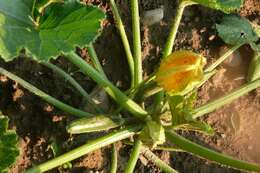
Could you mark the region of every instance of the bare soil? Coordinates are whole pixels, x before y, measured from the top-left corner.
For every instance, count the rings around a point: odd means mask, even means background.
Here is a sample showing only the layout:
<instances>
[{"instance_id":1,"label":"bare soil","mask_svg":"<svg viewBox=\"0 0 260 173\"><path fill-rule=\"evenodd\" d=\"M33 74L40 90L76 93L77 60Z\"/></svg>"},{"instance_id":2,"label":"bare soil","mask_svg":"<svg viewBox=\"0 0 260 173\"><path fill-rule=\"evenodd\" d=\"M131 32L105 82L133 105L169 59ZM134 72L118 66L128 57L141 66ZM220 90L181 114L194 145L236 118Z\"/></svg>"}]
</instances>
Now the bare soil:
<instances>
[{"instance_id":1,"label":"bare soil","mask_svg":"<svg viewBox=\"0 0 260 173\"><path fill-rule=\"evenodd\" d=\"M4 114L9 116L11 127L16 130L19 136L19 145L21 152L16 164L11 169L11 173L19 173L32 166L43 162L54 157L50 145L55 140L59 145L62 153L82 144L103 134L95 134L76 136L69 136L65 130L66 124L74 118L46 103L6 77L0 75L0 109ZM182 132L186 137L200 144L244 160L260 163L260 152L259 148L260 142L260 90L258 89L238 99L232 103L214 112L207 115L204 119L216 129L216 133L213 137L209 137L191 132ZM187 49L192 50L207 57L209 63L213 62L227 47L216 34L215 25L221 18L223 13L199 6L192 6L185 10L179 30L174 50ZM109 78L121 89L126 89L129 85L129 76L127 63L119 35L115 27L111 12L106 0L84 0L88 4L98 5L107 13L108 17L104 24L104 31L95 44L95 48ZM19 58L7 64L0 60L0 65L28 81L56 98L76 107L82 107L82 99L69 84L44 66L25 58ZM155 25L142 27L143 66L145 75L152 73L156 69L170 28L170 24L175 12L176 1L170 0L140 0L141 16L145 10L157 8L164 4L164 19ZM202 104L226 94L244 84L248 66L252 53L248 46L244 46L221 66L219 72L200 89L198 105ZM239 173L240 171L227 168L185 153L158 152L157 155L176 169L181 173ZM110 165L110 148L106 147L91 153L73 162L73 169L62 172L86 173L91 172L108 172ZM91 92L95 86L94 82L82 74L73 66L61 57L52 62L72 74L87 91ZM244 6L239 13L255 23L260 24L260 0L245 0ZM126 27L129 38L131 38L131 22L128 0L116 0ZM130 147L118 143L119 158L119 172L122 172L130 153ZM135 172L155 173L160 171L150 163L145 167L139 160ZM86 49L77 50L88 62L88 57ZM57 173L58 169L49 172Z\"/></svg>"}]
</instances>

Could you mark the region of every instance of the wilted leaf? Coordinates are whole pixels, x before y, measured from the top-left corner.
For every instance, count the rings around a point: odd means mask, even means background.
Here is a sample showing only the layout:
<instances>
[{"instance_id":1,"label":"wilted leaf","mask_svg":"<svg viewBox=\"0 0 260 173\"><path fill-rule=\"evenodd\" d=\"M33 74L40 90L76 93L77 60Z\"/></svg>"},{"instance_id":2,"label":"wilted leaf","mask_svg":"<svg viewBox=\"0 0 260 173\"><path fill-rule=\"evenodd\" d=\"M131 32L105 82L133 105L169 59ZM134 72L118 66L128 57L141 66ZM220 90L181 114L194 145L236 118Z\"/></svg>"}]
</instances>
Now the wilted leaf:
<instances>
[{"instance_id":1,"label":"wilted leaf","mask_svg":"<svg viewBox=\"0 0 260 173\"><path fill-rule=\"evenodd\" d=\"M235 10L238 10L241 6L243 4L243 0L193 0L193 1L205 6L211 8L215 9L220 10L226 13L229 13Z\"/></svg>"},{"instance_id":2,"label":"wilted leaf","mask_svg":"<svg viewBox=\"0 0 260 173\"><path fill-rule=\"evenodd\" d=\"M197 98L197 91L195 91L190 94L185 96L176 95L172 96L168 96L167 100L169 104L172 116L172 123L171 127L176 130L187 130L196 131L210 135L212 135L214 132L210 125L206 124L205 122L193 120L188 119L188 118L193 110L194 110L194 106Z\"/></svg>"},{"instance_id":3,"label":"wilted leaf","mask_svg":"<svg viewBox=\"0 0 260 173\"><path fill-rule=\"evenodd\" d=\"M15 162L16 158L19 154L19 148L18 150L17 145L18 139L16 133L12 130L8 130L8 118L4 116L0 113L0 173L7 171L9 166L10 166Z\"/></svg>"},{"instance_id":4,"label":"wilted leaf","mask_svg":"<svg viewBox=\"0 0 260 173\"><path fill-rule=\"evenodd\" d=\"M22 48L25 48L28 54L31 55L38 60L48 60L51 58L55 57L63 52L66 53L74 50L75 46L85 46L96 39L99 34L101 27L101 20L104 20L105 15L99 8L92 6L84 6L80 4L75 0L67 0L63 5L57 4L52 6L48 14L42 17L45 20L40 20L39 26L36 26L32 19L31 12L33 0L13 0L9 1L1 0L0 3L0 54L2 58L7 61L13 60L14 58Z\"/></svg>"},{"instance_id":5,"label":"wilted leaf","mask_svg":"<svg viewBox=\"0 0 260 173\"><path fill-rule=\"evenodd\" d=\"M253 81L259 78L260 78L260 52L257 53L255 52L254 56L251 61L249 65L249 67L247 79L249 81Z\"/></svg>"},{"instance_id":6,"label":"wilted leaf","mask_svg":"<svg viewBox=\"0 0 260 173\"><path fill-rule=\"evenodd\" d=\"M188 123L188 122L186 118L194 108L195 103L197 98L197 91L195 91L190 94L185 96L178 95L172 96L168 96L168 98L167 98L170 108L172 116L172 124L173 126L177 126L181 124L185 124Z\"/></svg>"},{"instance_id":7,"label":"wilted leaf","mask_svg":"<svg viewBox=\"0 0 260 173\"><path fill-rule=\"evenodd\" d=\"M209 135L213 135L214 133L214 129L208 124L202 121L197 121L193 120L195 121L190 121L186 124L182 124L178 126L175 126L174 129L177 130L179 129L184 130L195 131Z\"/></svg>"},{"instance_id":8,"label":"wilted leaf","mask_svg":"<svg viewBox=\"0 0 260 173\"><path fill-rule=\"evenodd\" d=\"M260 49L260 45L256 45L256 43L255 43L259 38L250 23L246 18L236 15L227 15L225 16L224 16L221 23L216 25L218 32L219 36L223 39L225 43L233 45L242 44L246 44L246 43L250 44L253 49L257 51L259 51Z\"/></svg>"},{"instance_id":9,"label":"wilted leaf","mask_svg":"<svg viewBox=\"0 0 260 173\"><path fill-rule=\"evenodd\" d=\"M152 145L154 147L158 145L163 144L165 141L165 132L163 126L157 122L151 120L146 122L146 125L141 132L139 137L140 137L141 140L148 145Z\"/></svg>"}]
</instances>

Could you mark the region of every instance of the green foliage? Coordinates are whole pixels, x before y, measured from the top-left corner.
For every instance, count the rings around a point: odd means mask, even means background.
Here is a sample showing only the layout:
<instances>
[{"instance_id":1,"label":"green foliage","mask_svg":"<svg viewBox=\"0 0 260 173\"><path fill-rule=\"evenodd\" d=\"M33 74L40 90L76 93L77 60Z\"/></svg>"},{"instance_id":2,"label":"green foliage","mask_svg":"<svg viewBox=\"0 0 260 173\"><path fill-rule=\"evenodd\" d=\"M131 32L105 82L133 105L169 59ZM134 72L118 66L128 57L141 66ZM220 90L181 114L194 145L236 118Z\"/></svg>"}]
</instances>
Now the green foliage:
<instances>
[{"instance_id":1,"label":"green foliage","mask_svg":"<svg viewBox=\"0 0 260 173\"><path fill-rule=\"evenodd\" d=\"M218 32L219 36L228 44L234 45L243 44L249 44L251 47L255 52L255 54L250 63L249 67L247 81L252 81L259 78L260 76L260 58L259 54L260 48L260 44L256 44L259 39L259 26L257 25L252 25L246 18L236 15L227 15L225 16L224 16L221 23L216 25Z\"/></svg>"},{"instance_id":2,"label":"green foliage","mask_svg":"<svg viewBox=\"0 0 260 173\"><path fill-rule=\"evenodd\" d=\"M165 141L165 132L163 126L159 123L155 121L149 120L146 123L146 125L141 132L139 138L146 144L154 147L158 145L163 144Z\"/></svg>"},{"instance_id":3,"label":"green foliage","mask_svg":"<svg viewBox=\"0 0 260 173\"><path fill-rule=\"evenodd\" d=\"M62 4L56 4L52 6L48 13L43 16L38 22L32 17L32 8L33 0L13 0L11 1L0 1L0 55L7 61L13 60L18 53L23 48L25 48L28 54L39 60L48 60L57 56L62 52L67 53L74 50L75 46L79 46L81 47L93 42L98 35L101 28L101 21L104 19L105 15L99 8L92 6L83 6L75 0L69 0Z\"/></svg>"},{"instance_id":4,"label":"green foliage","mask_svg":"<svg viewBox=\"0 0 260 173\"><path fill-rule=\"evenodd\" d=\"M203 5L207 7L209 7L215 9L220 10L226 13L229 13L240 8L243 3L244 0L191 0L193 1Z\"/></svg>"},{"instance_id":5,"label":"green foliage","mask_svg":"<svg viewBox=\"0 0 260 173\"><path fill-rule=\"evenodd\" d=\"M15 162L16 158L19 154L19 150L17 147L18 138L14 130L8 130L8 123L9 119L0 113L0 173L7 172L9 166L10 166Z\"/></svg>"},{"instance_id":6,"label":"green foliage","mask_svg":"<svg viewBox=\"0 0 260 173\"><path fill-rule=\"evenodd\" d=\"M208 134L209 135L213 135L214 131L211 126L204 122L195 120L189 118L194 109L194 107L197 97L197 92L194 92L189 95L185 96L178 95L172 96L168 96L168 101L169 103L172 116L172 128L174 129L178 129L196 131Z\"/></svg>"},{"instance_id":7,"label":"green foliage","mask_svg":"<svg viewBox=\"0 0 260 173\"><path fill-rule=\"evenodd\" d=\"M63 0L43 0L39 2L38 1L35 5L36 10L37 8L38 15L43 13L46 8L55 3L62 3L65 1Z\"/></svg>"},{"instance_id":8,"label":"green foliage","mask_svg":"<svg viewBox=\"0 0 260 173\"><path fill-rule=\"evenodd\" d=\"M219 36L225 41L225 43L233 45L241 44L245 44L247 43L251 45L252 49L259 51L260 49L260 45L256 45L256 43L255 43L258 39L259 38L248 20L243 17L236 15L227 15L225 16L224 16L221 22L221 23L216 25Z\"/></svg>"},{"instance_id":9,"label":"green foliage","mask_svg":"<svg viewBox=\"0 0 260 173\"><path fill-rule=\"evenodd\" d=\"M73 51L76 46L85 46L93 42L98 35L101 28L101 22L106 15L97 7L80 5L79 0L46 0L39 1L33 0L13 0L9 1L0 1L0 55L7 61L12 60L22 48L37 60L47 61L63 52L68 60L73 63L85 74L91 78L99 85L121 106L113 111L113 115L121 113L125 117L132 114L134 119L125 119L102 116L80 119L71 123L66 129L71 133L84 133L98 131L102 131L121 126L125 128L96 139L63 155L60 155L60 148L56 140L50 145L56 158L26 171L29 173L44 172L69 162L97 149L135 135L136 142L128 163L130 172L133 171L143 144L153 147L165 143L166 139L182 149L225 165L247 170L260 171L260 166L242 162L207 149L184 139L171 130L190 130L202 132L211 135L214 130L205 122L194 120L199 116L210 112L259 86L260 79L252 82L227 96L195 109L194 108L197 97L197 92L190 93L194 87L189 87L187 93L180 95L167 95L166 109L171 111L171 123L163 125L161 115L155 116L159 112L164 113L159 105L164 102L164 93L158 94L153 105L146 110L144 109L146 105L142 100L139 105L136 93L144 94L139 90L140 84L131 88L132 94L128 96L111 83L105 76L100 65L95 67L90 65ZM222 23L217 26L219 33L227 43L241 44L249 43L254 50L259 50L256 42L258 38L246 20L234 15L231 15L223 19ZM190 73L188 80L196 77L196 88L202 85L214 72L215 66L210 70L207 77L203 75L204 59L194 64L188 64L190 58L186 55L188 61L181 62L177 61L162 67L162 78L166 80L166 84L179 84L180 80L172 81L174 76L165 76L168 71L175 74L177 78L186 79L184 75L176 75L179 68L182 74ZM171 32L169 42L164 51L164 55L170 54L184 8L196 2L205 6L228 13L238 9L244 0L182 0L176 16L175 23ZM16 147L17 138L14 132L7 130L8 119L2 118L0 122L0 163L0 172L11 164L19 153ZM133 77L135 82L150 85L142 81L142 65L139 20L138 1L132 0L133 30L135 57L137 61L133 62L136 68ZM78 115L89 115L89 113L76 109L56 100L8 71L0 68L1 73L16 81L26 88L64 111ZM156 165L166 172L175 172L156 157L147 148L146 152ZM95 64L99 64L97 56L90 61ZM132 126L124 126L133 122L137 122ZM64 167L71 168L70 164ZM88 49L90 56L92 50ZM5 164L2 169L1 164ZM253 71L257 70L254 66ZM181 65L189 65L184 67Z\"/></svg>"}]
</instances>

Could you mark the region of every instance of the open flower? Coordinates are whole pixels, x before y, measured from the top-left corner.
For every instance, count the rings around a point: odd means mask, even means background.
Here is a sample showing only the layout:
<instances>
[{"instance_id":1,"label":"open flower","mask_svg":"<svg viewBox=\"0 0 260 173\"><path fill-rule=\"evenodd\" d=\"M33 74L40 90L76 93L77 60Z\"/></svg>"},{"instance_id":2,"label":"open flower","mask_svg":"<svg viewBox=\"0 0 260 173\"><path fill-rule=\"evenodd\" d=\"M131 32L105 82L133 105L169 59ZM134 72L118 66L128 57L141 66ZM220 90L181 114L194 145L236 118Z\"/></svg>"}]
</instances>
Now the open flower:
<instances>
[{"instance_id":1,"label":"open flower","mask_svg":"<svg viewBox=\"0 0 260 173\"><path fill-rule=\"evenodd\" d=\"M156 74L156 80L159 85L171 95L179 94L183 94L195 87L203 78L203 68L206 63L206 59L203 57L197 54L190 51L184 51L186 50L182 51L178 51L173 53L164 59L162 61L158 70Z\"/></svg>"}]
</instances>

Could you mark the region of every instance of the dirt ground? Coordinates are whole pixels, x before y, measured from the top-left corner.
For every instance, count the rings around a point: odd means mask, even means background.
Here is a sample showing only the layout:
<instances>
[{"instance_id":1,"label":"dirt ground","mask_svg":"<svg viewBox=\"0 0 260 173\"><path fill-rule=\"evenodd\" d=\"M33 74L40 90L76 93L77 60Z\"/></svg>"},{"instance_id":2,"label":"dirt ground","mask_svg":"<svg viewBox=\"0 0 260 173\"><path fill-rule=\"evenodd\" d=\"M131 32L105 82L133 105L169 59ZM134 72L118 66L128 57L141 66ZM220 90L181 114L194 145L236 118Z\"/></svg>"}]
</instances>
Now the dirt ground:
<instances>
[{"instance_id":1,"label":"dirt ground","mask_svg":"<svg viewBox=\"0 0 260 173\"><path fill-rule=\"evenodd\" d=\"M73 118L43 101L4 76L0 76L0 109L5 115L9 116L11 128L15 129L19 136L19 145L21 152L16 164L11 169L11 173L19 173L33 165L41 163L53 157L53 153L50 146L54 140L61 146L60 150L63 153L92 139L103 134L94 134L69 137L64 128ZM232 103L207 115L204 119L216 129L216 134L210 137L190 132L183 132L184 136L200 144L244 160L260 163L260 113L260 88L238 99ZM210 64L229 47L218 38L214 24L221 19L223 13L199 6L192 6L185 10L179 30L174 50L187 49L192 50L205 56ZM109 7L106 0L84 0L88 4L99 5L108 15L107 20L104 24L104 31L95 44L97 53L109 78L121 89L126 89L129 85L129 78L128 67L120 38L115 26ZM0 62L0 66L13 72L54 97L76 107L82 107L82 99L69 84L44 66L25 58L19 58L9 63ZM145 11L164 6L164 18L158 23L151 26L142 26L143 67L145 75L152 73L157 67L170 27L170 23L175 13L176 1L170 0L140 0L141 16ZM202 104L226 94L245 83L245 79L249 62L252 56L250 49L246 44L220 67L218 73L201 88L199 95L198 105ZM210 162L185 153L158 152L155 153L162 159L167 162L181 173L239 173L239 171L220 166ZM91 153L73 162L73 170L62 172L88 173L95 172L104 173L108 172L110 165L110 148L106 147ZM70 73L87 91L91 92L95 86L94 82L82 74L73 66L60 57L54 63ZM240 14L246 17L252 22L260 24L260 0L246 0ZM131 38L131 21L128 0L117 0L129 38ZM118 143L119 157L119 171L121 173L129 155L130 147ZM144 166L139 160L135 172L142 173L156 173L160 171L151 164ZM87 60L88 56L85 49L77 51ZM57 169L49 172L55 173L62 171Z\"/></svg>"}]
</instances>

